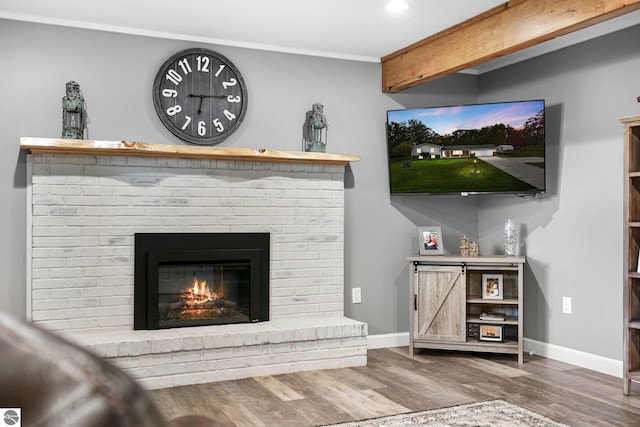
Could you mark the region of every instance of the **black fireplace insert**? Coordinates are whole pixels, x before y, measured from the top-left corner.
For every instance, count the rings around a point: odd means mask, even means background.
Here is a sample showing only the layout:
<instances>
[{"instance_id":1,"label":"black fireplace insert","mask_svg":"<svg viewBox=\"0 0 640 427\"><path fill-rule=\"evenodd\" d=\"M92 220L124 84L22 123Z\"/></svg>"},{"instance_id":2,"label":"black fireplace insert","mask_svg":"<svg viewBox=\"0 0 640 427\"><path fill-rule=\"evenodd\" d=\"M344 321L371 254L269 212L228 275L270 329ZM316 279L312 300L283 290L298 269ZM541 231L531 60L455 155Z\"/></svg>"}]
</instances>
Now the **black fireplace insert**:
<instances>
[{"instance_id":1,"label":"black fireplace insert","mask_svg":"<svg viewBox=\"0 0 640 427\"><path fill-rule=\"evenodd\" d=\"M265 321L269 319L269 265L270 233L135 233L134 304L134 329L139 330L236 323L244 323Z\"/></svg>"}]
</instances>

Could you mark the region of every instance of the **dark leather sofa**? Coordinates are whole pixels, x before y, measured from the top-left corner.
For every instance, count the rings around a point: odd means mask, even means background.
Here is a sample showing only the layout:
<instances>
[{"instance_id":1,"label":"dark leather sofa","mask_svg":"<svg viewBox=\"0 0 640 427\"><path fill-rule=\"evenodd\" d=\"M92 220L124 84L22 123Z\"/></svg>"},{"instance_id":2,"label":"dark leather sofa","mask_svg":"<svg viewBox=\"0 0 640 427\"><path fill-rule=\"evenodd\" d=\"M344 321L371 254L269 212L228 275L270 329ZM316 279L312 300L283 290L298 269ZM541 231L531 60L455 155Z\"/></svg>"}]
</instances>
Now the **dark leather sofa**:
<instances>
[{"instance_id":1,"label":"dark leather sofa","mask_svg":"<svg viewBox=\"0 0 640 427\"><path fill-rule=\"evenodd\" d=\"M120 369L54 334L0 311L0 409L0 416L4 416L7 408L21 408L22 426L27 427L82 427L123 426L160 427L177 424L167 422L144 389Z\"/></svg>"}]
</instances>

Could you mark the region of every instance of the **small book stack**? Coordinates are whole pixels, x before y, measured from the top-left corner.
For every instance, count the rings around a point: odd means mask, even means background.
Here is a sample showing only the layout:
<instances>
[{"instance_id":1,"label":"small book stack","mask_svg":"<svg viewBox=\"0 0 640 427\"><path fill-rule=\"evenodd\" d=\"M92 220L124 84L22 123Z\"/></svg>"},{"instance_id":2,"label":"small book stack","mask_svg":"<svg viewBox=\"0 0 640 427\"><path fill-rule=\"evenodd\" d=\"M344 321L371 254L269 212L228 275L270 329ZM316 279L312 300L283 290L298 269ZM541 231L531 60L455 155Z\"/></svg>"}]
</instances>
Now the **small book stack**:
<instances>
[{"instance_id":1,"label":"small book stack","mask_svg":"<svg viewBox=\"0 0 640 427\"><path fill-rule=\"evenodd\" d=\"M488 312L483 312L479 315L480 320L491 321L504 321L506 317L504 313Z\"/></svg>"}]
</instances>

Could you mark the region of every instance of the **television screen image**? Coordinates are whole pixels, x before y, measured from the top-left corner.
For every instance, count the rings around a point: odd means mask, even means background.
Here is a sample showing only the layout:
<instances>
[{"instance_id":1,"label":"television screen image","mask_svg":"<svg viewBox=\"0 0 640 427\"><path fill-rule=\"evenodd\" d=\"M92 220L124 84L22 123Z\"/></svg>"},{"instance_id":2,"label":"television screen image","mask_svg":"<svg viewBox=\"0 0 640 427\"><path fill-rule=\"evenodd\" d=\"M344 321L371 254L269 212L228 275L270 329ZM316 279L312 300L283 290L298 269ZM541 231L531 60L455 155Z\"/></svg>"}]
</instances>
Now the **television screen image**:
<instances>
[{"instance_id":1,"label":"television screen image","mask_svg":"<svg viewBox=\"0 0 640 427\"><path fill-rule=\"evenodd\" d=\"M409 194L489 194L494 193L533 194L545 192L545 100L529 100L508 102L393 110L387 111L387 137L390 189L392 195Z\"/></svg>"}]
</instances>

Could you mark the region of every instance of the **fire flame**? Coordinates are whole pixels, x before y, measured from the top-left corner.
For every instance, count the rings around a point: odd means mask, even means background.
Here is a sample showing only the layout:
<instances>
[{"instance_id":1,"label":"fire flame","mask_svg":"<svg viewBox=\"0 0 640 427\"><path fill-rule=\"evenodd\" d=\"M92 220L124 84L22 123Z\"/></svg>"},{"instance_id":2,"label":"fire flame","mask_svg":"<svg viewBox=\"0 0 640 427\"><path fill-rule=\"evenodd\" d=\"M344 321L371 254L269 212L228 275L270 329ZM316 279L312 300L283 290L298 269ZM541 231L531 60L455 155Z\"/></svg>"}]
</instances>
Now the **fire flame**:
<instances>
[{"instance_id":1,"label":"fire flame","mask_svg":"<svg viewBox=\"0 0 640 427\"><path fill-rule=\"evenodd\" d=\"M182 291L182 297L186 299L186 303L188 307L191 307L206 303L206 302L213 301L219 298L215 291L211 291L205 280L200 281L196 278L194 278L193 286L186 290Z\"/></svg>"}]
</instances>

